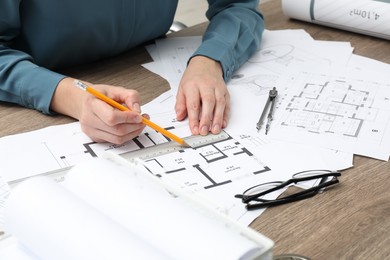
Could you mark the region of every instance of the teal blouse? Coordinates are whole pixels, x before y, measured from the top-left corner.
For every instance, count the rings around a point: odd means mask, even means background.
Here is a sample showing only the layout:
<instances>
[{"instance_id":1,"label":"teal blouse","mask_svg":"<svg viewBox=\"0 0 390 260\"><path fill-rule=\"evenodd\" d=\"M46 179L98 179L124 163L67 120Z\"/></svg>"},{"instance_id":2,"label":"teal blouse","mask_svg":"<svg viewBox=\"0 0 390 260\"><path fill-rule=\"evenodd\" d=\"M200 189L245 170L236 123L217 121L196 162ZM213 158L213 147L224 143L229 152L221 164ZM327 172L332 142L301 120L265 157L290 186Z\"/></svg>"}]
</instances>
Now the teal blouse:
<instances>
[{"instance_id":1,"label":"teal blouse","mask_svg":"<svg viewBox=\"0 0 390 260\"><path fill-rule=\"evenodd\" d=\"M54 71L57 69L94 61L119 54L138 45L163 35L168 31L173 21L177 6L178 0L16 0L0 0L0 101L15 103L50 114L50 101L57 85L65 76ZM206 13L210 23L203 37L203 42L193 55L201 55L209 57L221 63L224 74L224 79L228 80L234 71L248 59L258 48L264 27L262 16L257 10L259 0L208 0L209 8Z\"/></svg>"}]
</instances>

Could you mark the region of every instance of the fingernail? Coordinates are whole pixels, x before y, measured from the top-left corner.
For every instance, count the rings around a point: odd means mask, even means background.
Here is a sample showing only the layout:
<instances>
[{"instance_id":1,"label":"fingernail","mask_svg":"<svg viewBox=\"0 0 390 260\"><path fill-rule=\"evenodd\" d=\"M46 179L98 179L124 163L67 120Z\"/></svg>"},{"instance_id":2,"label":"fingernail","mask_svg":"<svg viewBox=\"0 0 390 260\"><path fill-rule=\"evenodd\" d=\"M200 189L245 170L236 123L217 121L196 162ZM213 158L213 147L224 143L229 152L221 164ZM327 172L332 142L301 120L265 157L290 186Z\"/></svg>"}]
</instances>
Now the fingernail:
<instances>
[{"instance_id":1,"label":"fingernail","mask_svg":"<svg viewBox=\"0 0 390 260\"><path fill-rule=\"evenodd\" d=\"M147 114L142 114L143 117L149 120L150 118L151 117Z\"/></svg>"},{"instance_id":2,"label":"fingernail","mask_svg":"<svg viewBox=\"0 0 390 260\"><path fill-rule=\"evenodd\" d=\"M198 126L194 126L192 130L192 132L194 135L198 135L199 134L199 130Z\"/></svg>"},{"instance_id":3,"label":"fingernail","mask_svg":"<svg viewBox=\"0 0 390 260\"><path fill-rule=\"evenodd\" d=\"M213 127L213 133L217 134L218 133L221 131L219 124L215 124Z\"/></svg>"},{"instance_id":4,"label":"fingernail","mask_svg":"<svg viewBox=\"0 0 390 260\"><path fill-rule=\"evenodd\" d=\"M200 134L203 135L207 135L209 130L209 127L205 125L201 128L201 130Z\"/></svg>"},{"instance_id":5,"label":"fingernail","mask_svg":"<svg viewBox=\"0 0 390 260\"><path fill-rule=\"evenodd\" d=\"M138 113L142 112L141 111L140 106L138 103L134 103L133 105L133 109L132 107L133 111L134 111Z\"/></svg>"},{"instance_id":6,"label":"fingernail","mask_svg":"<svg viewBox=\"0 0 390 260\"><path fill-rule=\"evenodd\" d=\"M223 120L222 128L226 128L227 124L227 121L225 120Z\"/></svg>"}]
</instances>

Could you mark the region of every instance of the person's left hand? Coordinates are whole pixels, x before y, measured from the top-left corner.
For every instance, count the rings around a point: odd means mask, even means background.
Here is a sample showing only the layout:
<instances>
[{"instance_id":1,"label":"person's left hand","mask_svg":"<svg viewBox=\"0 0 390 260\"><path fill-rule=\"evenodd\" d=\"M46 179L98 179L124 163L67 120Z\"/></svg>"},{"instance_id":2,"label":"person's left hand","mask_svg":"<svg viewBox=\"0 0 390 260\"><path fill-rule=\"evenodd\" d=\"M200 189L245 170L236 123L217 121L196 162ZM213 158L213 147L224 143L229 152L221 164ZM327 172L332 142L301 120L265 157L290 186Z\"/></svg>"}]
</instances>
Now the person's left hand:
<instances>
[{"instance_id":1,"label":"person's left hand","mask_svg":"<svg viewBox=\"0 0 390 260\"><path fill-rule=\"evenodd\" d=\"M195 56L190 61L182 77L176 98L176 103L175 107L177 119L181 121L188 116L190 129L193 135L206 135L210 132L217 135L221 130L227 126L230 112L230 97L225 83L223 78L222 69L220 63L203 56Z\"/></svg>"}]
</instances>

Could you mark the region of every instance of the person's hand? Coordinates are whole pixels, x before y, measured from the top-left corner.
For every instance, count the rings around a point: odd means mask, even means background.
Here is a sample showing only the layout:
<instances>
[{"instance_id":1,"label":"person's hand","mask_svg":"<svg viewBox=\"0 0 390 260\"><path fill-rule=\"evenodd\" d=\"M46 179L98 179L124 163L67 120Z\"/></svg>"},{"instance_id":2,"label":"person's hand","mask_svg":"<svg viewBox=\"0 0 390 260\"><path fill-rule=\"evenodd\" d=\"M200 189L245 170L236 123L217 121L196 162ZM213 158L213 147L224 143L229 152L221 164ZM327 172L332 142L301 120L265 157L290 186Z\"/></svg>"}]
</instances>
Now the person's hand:
<instances>
[{"instance_id":1,"label":"person's hand","mask_svg":"<svg viewBox=\"0 0 390 260\"><path fill-rule=\"evenodd\" d=\"M227 126L230 112L230 97L225 83L223 77L221 65L217 62L206 57L200 56L195 56L190 61L182 77L176 98L176 103L175 107L177 119L184 120L188 115L189 124L192 134L197 135L206 135L210 132L217 135L221 130Z\"/></svg>"},{"instance_id":2,"label":"person's hand","mask_svg":"<svg viewBox=\"0 0 390 260\"><path fill-rule=\"evenodd\" d=\"M98 99L92 95L73 86L74 79L68 78L64 78L57 87L52 100L51 107L53 111L73 117L79 120L83 131L94 141L99 142L107 141L116 144L121 144L136 137L141 133L145 126L142 122L139 94L137 91L123 88L106 85L89 85L118 102L128 107L132 111L121 111ZM149 119L149 115L142 115L144 116Z\"/></svg>"}]
</instances>

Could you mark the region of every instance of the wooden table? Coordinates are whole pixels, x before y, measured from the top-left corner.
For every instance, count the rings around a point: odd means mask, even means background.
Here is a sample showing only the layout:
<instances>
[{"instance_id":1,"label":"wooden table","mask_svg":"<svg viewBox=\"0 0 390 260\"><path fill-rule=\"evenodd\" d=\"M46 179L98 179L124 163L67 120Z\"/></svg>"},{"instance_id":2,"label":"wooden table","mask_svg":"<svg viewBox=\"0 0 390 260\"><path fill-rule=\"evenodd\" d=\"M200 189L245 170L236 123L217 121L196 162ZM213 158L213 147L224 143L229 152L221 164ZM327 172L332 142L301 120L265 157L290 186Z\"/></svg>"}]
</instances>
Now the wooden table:
<instances>
[{"instance_id":1,"label":"wooden table","mask_svg":"<svg viewBox=\"0 0 390 260\"><path fill-rule=\"evenodd\" d=\"M250 226L267 236L275 242L274 254L292 253L304 255L314 259L390 259L390 181L388 180L390 172L390 163L358 156L354 156L354 168L343 172L340 185L310 199L283 206L268 209L253 222ZM140 47L122 55L99 62L62 71L68 75L96 83L105 83L137 89L141 94L141 98L144 103L150 101L169 88L166 81L143 68L139 65L152 60L144 49ZM284 16L281 11L280 0L272 0L259 7L265 16L267 29L304 29L316 39L321 40L349 41L355 48L355 53L390 63L390 42L376 38L291 20ZM52 117L44 115L36 111L5 103L0 103L0 137L7 135L39 129L47 126L73 122L74 119L59 115ZM168 36L178 36L201 35L208 24L204 23Z\"/></svg>"}]
</instances>

